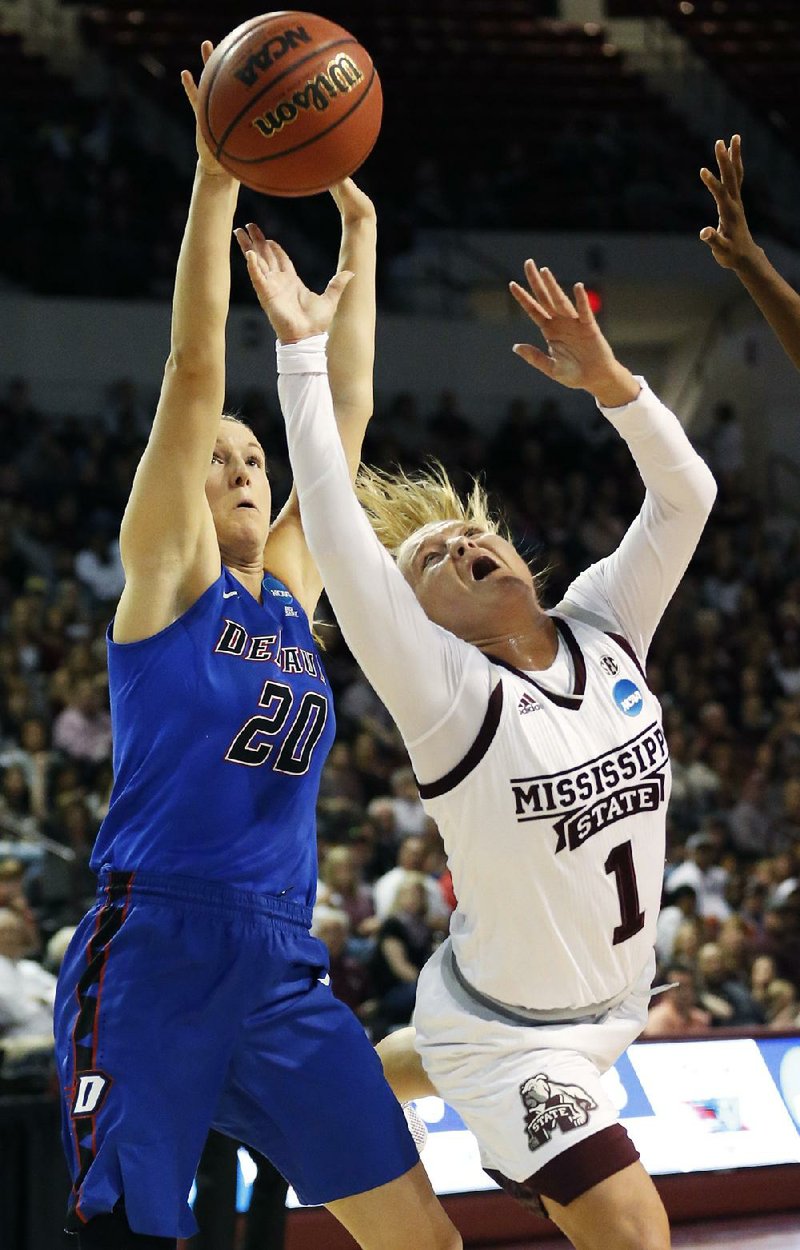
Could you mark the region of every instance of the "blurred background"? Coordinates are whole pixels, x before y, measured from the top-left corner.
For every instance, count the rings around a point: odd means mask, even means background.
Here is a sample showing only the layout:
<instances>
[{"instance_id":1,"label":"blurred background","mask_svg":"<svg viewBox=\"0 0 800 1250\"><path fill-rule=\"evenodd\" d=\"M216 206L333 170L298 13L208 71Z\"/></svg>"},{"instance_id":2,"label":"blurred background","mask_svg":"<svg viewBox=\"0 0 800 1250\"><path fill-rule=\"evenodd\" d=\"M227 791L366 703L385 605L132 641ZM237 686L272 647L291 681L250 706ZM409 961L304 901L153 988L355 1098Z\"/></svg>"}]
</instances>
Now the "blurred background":
<instances>
[{"instance_id":1,"label":"blurred background","mask_svg":"<svg viewBox=\"0 0 800 1250\"><path fill-rule=\"evenodd\" d=\"M800 1025L800 380L733 275L717 267L697 235L717 214L698 176L717 138L742 133L750 228L789 282L800 288L799 11L792 0L322 0L313 9L345 26L370 50L384 86L385 116L380 140L356 179L375 201L380 226L377 403L363 458L373 464L412 467L437 454L460 484L480 472L534 566L549 569L545 601L555 604L576 572L614 548L640 503L642 487L626 449L583 393L563 392L513 358L510 345L530 332L506 290L527 255L551 267L564 284L584 280L614 351L674 408L715 471L721 489L712 519L651 649L647 679L662 700L674 771L664 903L659 925L660 977L678 967L675 997L651 1024L657 1034L785 1030ZM195 160L192 118L177 76L184 66L199 74L201 38L218 39L255 12L240 3L170 0L149 4L0 0L0 218L0 1201L11 1250L40 1250L62 1204L50 1031L54 982L67 939L95 893L87 863L113 780L104 633L123 583L117 541L122 510L153 414L169 340L169 300ZM384 938L406 926L408 955L418 968L444 933L454 900L440 837L422 809L403 744L323 607L326 666L336 698L339 732L324 775L319 808L320 903L315 928L331 949L334 989L355 1008L374 1040L408 1020L415 986L386 960ZM273 342L236 249L229 334L229 408L247 418L267 448L276 507L288 492L289 472L276 398ZM237 221L253 220L288 249L306 282L321 289L335 267L340 220L331 199L271 200L243 190ZM45 1198L22 1181L32 1158L58 1176Z\"/></svg>"}]
</instances>

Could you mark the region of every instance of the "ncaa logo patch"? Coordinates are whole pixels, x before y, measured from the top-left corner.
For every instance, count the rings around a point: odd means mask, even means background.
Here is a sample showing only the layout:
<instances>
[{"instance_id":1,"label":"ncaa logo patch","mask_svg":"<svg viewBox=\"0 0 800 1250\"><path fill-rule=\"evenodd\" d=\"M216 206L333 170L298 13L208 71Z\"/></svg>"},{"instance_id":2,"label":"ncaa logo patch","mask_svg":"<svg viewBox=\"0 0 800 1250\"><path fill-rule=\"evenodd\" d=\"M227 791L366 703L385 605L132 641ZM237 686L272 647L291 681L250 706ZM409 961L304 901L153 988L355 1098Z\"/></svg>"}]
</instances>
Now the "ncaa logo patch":
<instances>
[{"instance_id":1,"label":"ncaa logo patch","mask_svg":"<svg viewBox=\"0 0 800 1250\"><path fill-rule=\"evenodd\" d=\"M643 697L637 685L629 679L621 679L615 683L612 691L614 700L621 711L628 716L636 716L641 712L643 705Z\"/></svg>"}]
</instances>

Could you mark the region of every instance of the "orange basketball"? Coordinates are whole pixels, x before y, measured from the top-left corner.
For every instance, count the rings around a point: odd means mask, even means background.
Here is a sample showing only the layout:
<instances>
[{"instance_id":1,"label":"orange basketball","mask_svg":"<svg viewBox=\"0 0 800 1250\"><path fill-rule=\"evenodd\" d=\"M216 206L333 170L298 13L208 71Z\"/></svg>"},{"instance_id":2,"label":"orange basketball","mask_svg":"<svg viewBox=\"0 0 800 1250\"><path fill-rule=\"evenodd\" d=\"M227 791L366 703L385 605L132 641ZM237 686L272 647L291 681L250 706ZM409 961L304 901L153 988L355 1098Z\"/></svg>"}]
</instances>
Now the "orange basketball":
<instances>
[{"instance_id":1,"label":"orange basketball","mask_svg":"<svg viewBox=\"0 0 800 1250\"><path fill-rule=\"evenodd\" d=\"M368 53L348 31L322 17L306 12L282 11L254 17L233 30L217 45L205 66L199 84L199 123L205 140L221 164L242 183L255 190L276 196L302 196L318 193L351 174L363 163L378 137L382 114L381 83Z\"/></svg>"}]
</instances>

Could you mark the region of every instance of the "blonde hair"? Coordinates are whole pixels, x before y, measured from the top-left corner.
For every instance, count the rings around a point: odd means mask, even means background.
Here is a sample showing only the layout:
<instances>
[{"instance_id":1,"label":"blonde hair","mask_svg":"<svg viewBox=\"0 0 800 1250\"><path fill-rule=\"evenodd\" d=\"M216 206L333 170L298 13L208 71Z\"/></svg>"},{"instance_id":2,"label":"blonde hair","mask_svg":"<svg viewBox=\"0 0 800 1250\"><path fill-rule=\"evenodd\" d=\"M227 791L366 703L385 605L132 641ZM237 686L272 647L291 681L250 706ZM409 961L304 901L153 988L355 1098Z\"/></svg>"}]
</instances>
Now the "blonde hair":
<instances>
[{"instance_id":1,"label":"blonde hair","mask_svg":"<svg viewBox=\"0 0 800 1250\"><path fill-rule=\"evenodd\" d=\"M426 876L423 872L406 869L396 886L390 907L387 914L394 917L400 910L400 896L403 890L410 886L414 886L421 890L425 905L424 915L426 920L430 909L430 904L426 887Z\"/></svg>"},{"instance_id":2,"label":"blonde hair","mask_svg":"<svg viewBox=\"0 0 800 1250\"><path fill-rule=\"evenodd\" d=\"M490 532L508 536L500 519L491 513L486 493L480 482L474 478L466 500L460 497L441 462L433 458L426 469L409 475L399 468L392 473L365 466L360 468L356 481L356 493L379 540L395 557L403 543L413 534L428 524L446 521L474 524Z\"/></svg>"}]
</instances>

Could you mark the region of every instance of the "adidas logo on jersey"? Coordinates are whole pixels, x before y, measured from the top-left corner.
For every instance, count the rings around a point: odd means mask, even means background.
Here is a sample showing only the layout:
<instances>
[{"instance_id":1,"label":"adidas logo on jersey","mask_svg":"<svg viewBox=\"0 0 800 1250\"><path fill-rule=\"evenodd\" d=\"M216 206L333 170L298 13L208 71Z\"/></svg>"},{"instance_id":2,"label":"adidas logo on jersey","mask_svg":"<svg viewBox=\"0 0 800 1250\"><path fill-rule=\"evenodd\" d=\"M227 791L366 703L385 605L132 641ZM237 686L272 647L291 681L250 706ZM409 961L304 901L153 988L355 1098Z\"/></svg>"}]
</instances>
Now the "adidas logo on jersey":
<instances>
[{"instance_id":1,"label":"adidas logo on jersey","mask_svg":"<svg viewBox=\"0 0 800 1250\"><path fill-rule=\"evenodd\" d=\"M536 710L540 710L540 704L527 692L523 694L518 703L518 713L523 714L528 713Z\"/></svg>"}]
</instances>

